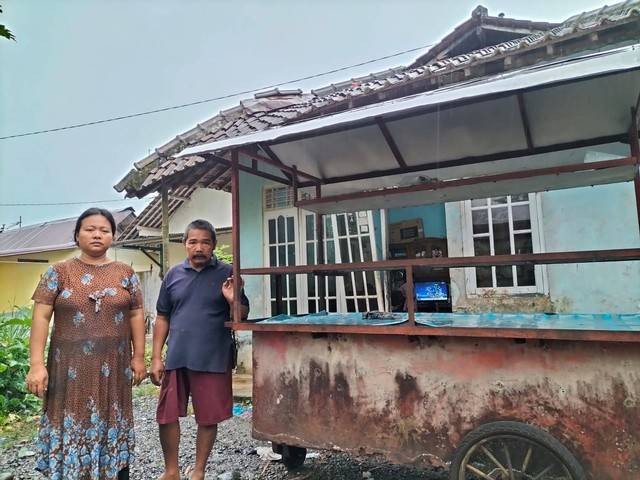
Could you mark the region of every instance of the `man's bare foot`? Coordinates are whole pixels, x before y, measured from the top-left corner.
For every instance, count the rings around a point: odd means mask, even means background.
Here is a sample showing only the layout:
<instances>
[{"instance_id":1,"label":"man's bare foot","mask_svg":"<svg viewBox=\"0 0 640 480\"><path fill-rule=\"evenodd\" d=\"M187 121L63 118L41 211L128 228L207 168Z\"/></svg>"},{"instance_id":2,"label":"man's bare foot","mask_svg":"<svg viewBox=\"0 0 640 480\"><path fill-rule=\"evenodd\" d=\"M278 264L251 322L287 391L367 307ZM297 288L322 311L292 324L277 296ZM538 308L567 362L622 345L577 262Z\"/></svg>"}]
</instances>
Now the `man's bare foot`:
<instances>
[{"instance_id":1,"label":"man's bare foot","mask_svg":"<svg viewBox=\"0 0 640 480\"><path fill-rule=\"evenodd\" d=\"M197 470L193 465L188 465L184 470L184 476L189 480L205 480L205 473L206 472Z\"/></svg>"},{"instance_id":2,"label":"man's bare foot","mask_svg":"<svg viewBox=\"0 0 640 480\"><path fill-rule=\"evenodd\" d=\"M160 480L181 480L181 478L179 472L166 472L166 471L157 479Z\"/></svg>"}]
</instances>

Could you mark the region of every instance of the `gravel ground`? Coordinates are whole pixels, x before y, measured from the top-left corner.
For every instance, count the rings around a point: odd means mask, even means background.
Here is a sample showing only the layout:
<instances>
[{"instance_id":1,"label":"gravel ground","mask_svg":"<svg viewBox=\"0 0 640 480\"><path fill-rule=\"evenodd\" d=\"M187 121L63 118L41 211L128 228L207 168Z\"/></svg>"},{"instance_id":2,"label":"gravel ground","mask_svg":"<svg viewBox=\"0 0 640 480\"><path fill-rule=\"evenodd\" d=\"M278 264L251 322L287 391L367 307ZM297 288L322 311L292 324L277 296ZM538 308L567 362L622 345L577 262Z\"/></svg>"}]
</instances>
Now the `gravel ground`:
<instances>
[{"instance_id":1,"label":"gravel ground","mask_svg":"<svg viewBox=\"0 0 640 480\"><path fill-rule=\"evenodd\" d=\"M206 479L213 480L250 479L273 480L359 480L369 478L375 480L446 480L447 476L443 471L428 471L390 464L382 459L375 457L354 457L343 454L323 451L314 452L313 458L308 458L302 469L289 473L280 462L262 460L256 451L260 447L269 447L268 443L251 439L251 419L246 416L240 416L223 423L220 427L218 439L209 460ZM133 400L136 423L136 460L131 469L131 480L156 479L162 473L162 458L154 415L156 401L155 397L140 397ZM0 480L3 473L11 472L15 479L43 479L41 475L33 470L33 457L18 458L20 454L27 454L32 447L28 442L0 450ZM191 416L181 420L182 438L180 457L181 468L188 465L195 460L195 422Z\"/></svg>"}]
</instances>

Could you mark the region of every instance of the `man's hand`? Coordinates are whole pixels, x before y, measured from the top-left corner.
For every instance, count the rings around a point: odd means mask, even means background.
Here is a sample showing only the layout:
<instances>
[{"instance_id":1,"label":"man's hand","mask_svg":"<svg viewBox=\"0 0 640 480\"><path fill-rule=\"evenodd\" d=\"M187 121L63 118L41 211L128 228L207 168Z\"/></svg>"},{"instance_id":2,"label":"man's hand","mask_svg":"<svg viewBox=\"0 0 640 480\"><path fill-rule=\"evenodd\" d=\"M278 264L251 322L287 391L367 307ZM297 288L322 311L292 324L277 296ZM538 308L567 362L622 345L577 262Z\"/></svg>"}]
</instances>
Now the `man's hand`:
<instances>
[{"instance_id":1,"label":"man's hand","mask_svg":"<svg viewBox=\"0 0 640 480\"><path fill-rule=\"evenodd\" d=\"M235 282L233 277L228 277L225 281L222 286L222 293L225 298L230 305L233 303ZM240 277L239 282L239 288L242 289L244 285L244 281Z\"/></svg>"},{"instance_id":2,"label":"man's hand","mask_svg":"<svg viewBox=\"0 0 640 480\"><path fill-rule=\"evenodd\" d=\"M150 377L153 384L160 387L165 371L165 366L162 360L158 358L152 359Z\"/></svg>"},{"instance_id":3,"label":"man's hand","mask_svg":"<svg viewBox=\"0 0 640 480\"><path fill-rule=\"evenodd\" d=\"M146 369L143 358L133 357L131 361L131 368L133 372L133 383L136 387L138 385L146 378L147 374Z\"/></svg>"},{"instance_id":4,"label":"man's hand","mask_svg":"<svg viewBox=\"0 0 640 480\"><path fill-rule=\"evenodd\" d=\"M48 372L44 364L38 364L31 366L26 378L26 384L28 391L43 399L48 385Z\"/></svg>"}]
</instances>

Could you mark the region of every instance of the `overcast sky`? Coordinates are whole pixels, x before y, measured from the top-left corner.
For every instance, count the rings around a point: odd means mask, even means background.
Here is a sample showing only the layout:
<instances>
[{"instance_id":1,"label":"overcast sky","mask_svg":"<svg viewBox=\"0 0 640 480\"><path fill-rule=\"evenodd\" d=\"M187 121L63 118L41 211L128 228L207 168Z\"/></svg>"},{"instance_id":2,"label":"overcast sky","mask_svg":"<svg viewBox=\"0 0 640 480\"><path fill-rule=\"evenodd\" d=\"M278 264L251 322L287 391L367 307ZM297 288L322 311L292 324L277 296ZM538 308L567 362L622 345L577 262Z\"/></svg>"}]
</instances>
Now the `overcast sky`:
<instances>
[{"instance_id":1,"label":"overcast sky","mask_svg":"<svg viewBox=\"0 0 640 480\"><path fill-rule=\"evenodd\" d=\"M58 127L205 99L302 77L436 42L469 16L479 0L465 1L396 0L284 1L190 1L4 0L0 22L10 27L18 42L0 39L0 136ZM167 141L226 108L236 105L242 96L193 107L74 130L4 140L0 140L0 204L19 203L90 202L82 205L0 207L0 225L16 222L21 215L24 225L76 215L97 200L119 200L124 197L112 188L138 160ZM504 12L507 17L545 21L560 22L572 15L604 5L593 1L536 2L519 0L493 0L484 2L492 16ZM408 64L422 52L415 52L347 71L284 87L309 89L389 67ZM114 209L132 205L140 213L150 197L144 200L129 200L99 205Z\"/></svg>"}]
</instances>

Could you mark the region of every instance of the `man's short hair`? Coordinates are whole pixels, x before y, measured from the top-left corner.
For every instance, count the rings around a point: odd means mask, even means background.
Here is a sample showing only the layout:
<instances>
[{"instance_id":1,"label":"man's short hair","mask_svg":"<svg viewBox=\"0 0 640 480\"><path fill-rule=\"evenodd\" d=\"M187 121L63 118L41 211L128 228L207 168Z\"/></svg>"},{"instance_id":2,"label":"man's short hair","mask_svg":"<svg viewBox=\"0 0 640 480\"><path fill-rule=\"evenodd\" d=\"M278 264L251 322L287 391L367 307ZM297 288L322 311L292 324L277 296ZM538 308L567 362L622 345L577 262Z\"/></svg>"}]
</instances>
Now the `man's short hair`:
<instances>
[{"instance_id":1,"label":"man's short hair","mask_svg":"<svg viewBox=\"0 0 640 480\"><path fill-rule=\"evenodd\" d=\"M209 221L202 219L196 219L187 225L184 234L183 239L183 243L186 243L190 230L196 229L199 230L204 230L209 232L211 237L212 243L216 245L216 234L215 230L213 226Z\"/></svg>"}]
</instances>

